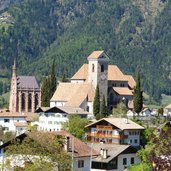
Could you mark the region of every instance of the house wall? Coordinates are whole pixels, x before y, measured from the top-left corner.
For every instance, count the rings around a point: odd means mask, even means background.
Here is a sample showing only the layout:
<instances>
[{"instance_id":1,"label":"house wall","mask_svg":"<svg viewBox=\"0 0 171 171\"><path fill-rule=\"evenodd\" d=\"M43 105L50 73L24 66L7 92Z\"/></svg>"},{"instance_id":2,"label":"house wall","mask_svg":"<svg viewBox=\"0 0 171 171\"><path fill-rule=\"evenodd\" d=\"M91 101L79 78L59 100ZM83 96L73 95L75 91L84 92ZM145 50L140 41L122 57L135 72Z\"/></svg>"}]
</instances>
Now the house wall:
<instances>
[{"instance_id":1,"label":"house wall","mask_svg":"<svg viewBox=\"0 0 171 171\"><path fill-rule=\"evenodd\" d=\"M130 144L132 146L136 147L140 146L140 130L125 130L124 133L124 135L128 135L128 139L126 140L128 144Z\"/></svg>"},{"instance_id":2,"label":"house wall","mask_svg":"<svg viewBox=\"0 0 171 171\"><path fill-rule=\"evenodd\" d=\"M60 114L62 113L49 113L45 114L41 113L39 117L38 128L39 131L60 131L62 127L62 123L66 122L67 121L68 121L67 115L66 113Z\"/></svg>"},{"instance_id":3,"label":"house wall","mask_svg":"<svg viewBox=\"0 0 171 171\"><path fill-rule=\"evenodd\" d=\"M55 107L56 106L57 107L64 106L66 102L62 101L50 101L50 107Z\"/></svg>"},{"instance_id":4,"label":"house wall","mask_svg":"<svg viewBox=\"0 0 171 171\"><path fill-rule=\"evenodd\" d=\"M89 108L89 113L93 114L93 102L88 102L87 105Z\"/></svg>"},{"instance_id":5,"label":"house wall","mask_svg":"<svg viewBox=\"0 0 171 171\"><path fill-rule=\"evenodd\" d=\"M74 170L77 171L89 171L90 169L90 157L80 157L78 158L74 158ZM83 160L84 162L84 167L80 168L78 168L78 164L79 160Z\"/></svg>"},{"instance_id":6,"label":"house wall","mask_svg":"<svg viewBox=\"0 0 171 171\"><path fill-rule=\"evenodd\" d=\"M124 171L124 169L125 169L129 166L131 165L131 158L134 158L134 164L140 163L140 159L137 157L135 153L132 153L128 154L121 154L118 156L118 160L117 169L108 169L110 170L106 169L91 169L91 171ZM123 163L123 159L126 158L127 163L124 165ZM100 163L99 164L100 166Z\"/></svg>"},{"instance_id":7,"label":"house wall","mask_svg":"<svg viewBox=\"0 0 171 171\"><path fill-rule=\"evenodd\" d=\"M1 117L0 120L0 126L4 127L5 129L5 131L9 131L16 132L17 130L16 131L16 126L13 124L16 122L21 122L26 123L26 121L25 117Z\"/></svg>"},{"instance_id":8,"label":"house wall","mask_svg":"<svg viewBox=\"0 0 171 171\"><path fill-rule=\"evenodd\" d=\"M108 81L108 87L128 87L128 81Z\"/></svg>"}]
</instances>

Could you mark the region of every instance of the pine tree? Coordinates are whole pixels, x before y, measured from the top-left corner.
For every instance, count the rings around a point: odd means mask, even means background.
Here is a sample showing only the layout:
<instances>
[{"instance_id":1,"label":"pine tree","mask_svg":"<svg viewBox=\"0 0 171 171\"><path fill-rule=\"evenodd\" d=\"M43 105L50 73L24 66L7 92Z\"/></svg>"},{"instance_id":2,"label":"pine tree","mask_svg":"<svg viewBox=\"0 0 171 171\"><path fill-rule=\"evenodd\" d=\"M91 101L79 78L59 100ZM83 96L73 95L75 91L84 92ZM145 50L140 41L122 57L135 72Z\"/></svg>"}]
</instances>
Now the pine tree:
<instances>
[{"instance_id":1,"label":"pine tree","mask_svg":"<svg viewBox=\"0 0 171 171\"><path fill-rule=\"evenodd\" d=\"M93 106L93 112L95 116L98 114L100 114L100 96L99 87L97 84L95 95Z\"/></svg>"},{"instance_id":2,"label":"pine tree","mask_svg":"<svg viewBox=\"0 0 171 171\"><path fill-rule=\"evenodd\" d=\"M48 80L50 80L48 78L44 78L42 83L41 90L41 106L48 107L49 105L49 90L48 92L49 88L49 86L48 88L49 84Z\"/></svg>"},{"instance_id":3,"label":"pine tree","mask_svg":"<svg viewBox=\"0 0 171 171\"><path fill-rule=\"evenodd\" d=\"M141 89L141 85L140 74L138 71L137 76L137 80L136 85L134 89L134 94L132 95L134 95L133 99L134 107L134 111L139 114L141 111L143 107L143 91Z\"/></svg>"},{"instance_id":4,"label":"pine tree","mask_svg":"<svg viewBox=\"0 0 171 171\"><path fill-rule=\"evenodd\" d=\"M56 71L55 73L56 68L55 70L56 66L55 68L56 63L55 65L55 59L52 64L50 75L50 79L49 82L50 86L49 89L50 87L49 92L50 90L49 95L50 99L51 98L56 90L57 83L56 74L55 75Z\"/></svg>"},{"instance_id":5,"label":"pine tree","mask_svg":"<svg viewBox=\"0 0 171 171\"><path fill-rule=\"evenodd\" d=\"M104 95L102 100L101 107L101 112L100 112L102 116L105 116L103 117L107 116L107 110L106 103Z\"/></svg>"}]
</instances>

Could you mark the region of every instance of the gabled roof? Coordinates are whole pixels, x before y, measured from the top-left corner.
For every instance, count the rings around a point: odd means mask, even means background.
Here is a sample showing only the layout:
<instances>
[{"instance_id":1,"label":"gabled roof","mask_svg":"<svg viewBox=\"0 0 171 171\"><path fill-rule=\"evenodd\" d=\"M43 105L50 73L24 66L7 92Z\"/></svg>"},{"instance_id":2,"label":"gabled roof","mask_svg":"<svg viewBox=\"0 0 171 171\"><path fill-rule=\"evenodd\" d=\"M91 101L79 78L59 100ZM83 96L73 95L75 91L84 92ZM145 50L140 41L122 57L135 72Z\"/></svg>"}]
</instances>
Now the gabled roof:
<instances>
[{"instance_id":1,"label":"gabled roof","mask_svg":"<svg viewBox=\"0 0 171 171\"><path fill-rule=\"evenodd\" d=\"M65 111L64 111L59 108L55 106L56 107L40 107L34 112L37 113L43 112L46 113L65 113Z\"/></svg>"},{"instance_id":2,"label":"gabled roof","mask_svg":"<svg viewBox=\"0 0 171 171\"><path fill-rule=\"evenodd\" d=\"M60 135L65 137L69 137L69 144L70 154L72 154L72 143L74 142L74 156L75 158L80 157L90 157L92 154L92 156L96 156L100 154L94 150L91 151L91 148L86 144L77 138L73 136L73 135L66 131L58 131L56 132L51 132L54 134ZM74 140L73 139L74 137Z\"/></svg>"},{"instance_id":3,"label":"gabled roof","mask_svg":"<svg viewBox=\"0 0 171 171\"><path fill-rule=\"evenodd\" d=\"M26 118L27 117L24 113L14 112L8 112L2 111L4 112L0 112L0 118L8 118L13 117L13 118L17 117L17 118L21 117L22 118Z\"/></svg>"},{"instance_id":4,"label":"gabled roof","mask_svg":"<svg viewBox=\"0 0 171 171\"><path fill-rule=\"evenodd\" d=\"M87 128L96 124L97 124L102 121L105 121L109 123L114 126L115 126L120 129L123 130L135 130L133 129L141 130L145 128L136 123L128 119L124 118L103 118L99 120L86 126L86 128Z\"/></svg>"},{"instance_id":5,"label":"gabled roof","mask_svg":"<svg viewBox=\"0 0 171 171\"><path fill-rule=\"evenodd\" d=\"M51 97L51 101L59 101L66 102L65 106L78 107L82 104L85 99L87 99L89 101L93 101L94 99L95 93L95 89L94 89L92 84L90 83L60 83L57 88L52 98Z\"/></svg>"},{"instance_id":6,"label":"gabled roof","mask_svg":"<svg viewBox=\"0 0 171 171\"><path fill-rule=\"evenodd\" d=\"M136 87L136 82L132 76L133 75L125 75L125 76L128 81L128 83L131 89L134 89L135 85Z\"/></svg>"},{"instance_id":7,"label":"gabled roof","mask_svg":"<svg viewBox=\"0 0 171 171\"><path fill-rule=\"evenodd\" d=\"M108 68L108 80L113 81L129 81L127 79L120 69L115 65L109 65Z\"/></svg>"},{"instance_id":8,"label":"gabled roof","mask_svg":"<svg viewBox=\"0 0 171 171\"><path fill-rule=\"evenodd\" d=\"M131 90L127 87L113 87L113 89L117 94L122 95L128 95L132 96L133 94Z\"/></svg>"},{"instance_id":9,"label":"gabled roof","mask_svg":"<svg viewBox=\"0 0 171 171\"><path fill-rule=\"evenodd\" d=\"M39 89L39 86L37 81L35 77L33 76L18 76L17 79L17 88L26 89Z\"/></svg>"},{"instance_id":10,"label":"gabled roof","mask_svg":"<svg viewBox=\"0 0 171 171\"><path fill-rule=\"evenodd\" d=\"M103 50L101 51L94 51L86 58L89 59L97 59L101 57L104 52Z\"/></svg>"},{"instance_id":11,"label":"gabled roof","mask_svg":"<svg viewBox=\"0 0 171 171\"><path fill-rule=\"evenodd\" d=\"M77 80L87 80L88 78L88 64L86 64L82 65L82 66L74 75L71 79L72 80L76 79Z\"/></svg>"},{"instance_id":12,"label":"gabled roof","mask_svg":"<svg viewBox=\"0 0 171 171\"><path fill-rule=\"evenodd\" d=\"M104 149L108 150L108 154L107 158L103 158L100 154L98 157L93 157L92 161L94 162L107 163L111 161L113 159L121 154L127 154L131 152L132 153L136 153L137 151L137 150L129 145L125 145L113 144L104 144L98 143L100 144L93 144L93 147L92 148L97 151L100 152L101 149ZM90 147L90 144L89 145Z\"/></svg>"}]
</instances>

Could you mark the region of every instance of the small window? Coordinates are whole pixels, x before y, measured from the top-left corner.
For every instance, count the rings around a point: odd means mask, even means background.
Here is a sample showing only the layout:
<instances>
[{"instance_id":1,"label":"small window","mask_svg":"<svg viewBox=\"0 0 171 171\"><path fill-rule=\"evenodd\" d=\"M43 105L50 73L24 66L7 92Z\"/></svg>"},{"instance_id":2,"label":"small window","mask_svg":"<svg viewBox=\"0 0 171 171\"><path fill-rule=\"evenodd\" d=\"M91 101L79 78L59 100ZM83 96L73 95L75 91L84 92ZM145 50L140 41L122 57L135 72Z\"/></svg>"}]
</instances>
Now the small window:
<instances>
[{"instance_id":1,"label":"small window","mask_svg":"<svg viewBox=\"0 0 171 171\"><path fill-rule=\"evenodd\" d=\"M131 164L134 164L134 157L131 157Z\"/></svg>"},{"instance_id":2,"label":"small window","mask_svg":"<svg viewBox=\"0 0 171 171\"><path fill-rule=\"evenodd\" d=\"M78 160L78 168L83 168L84 166L84 160Z\"/></svg>"},{"instance_id":3,"label":"small window","mask_svg":"<svg viewBox=\"0 0 171 171\"><path fill-rule=\"evenodd\" d=\"M135 138L134 143L137 144L138 142L137 138L136 140Z\"/></svg>"},{"instance_id":4,"label":"small window","mask_svg":"<svg viewBox=\"0 0 171 171\"><path fill-rule=\"evenodd\" d=\"M130 144L132 144L132 139L130 139Z\"/></svg>"},{"instance_id":5,"label":"small window","mask_svg":"<svg viewBox=\"0 0 171 171\"><path fill-rule=\"evenodd\" d=\"M127 165L127 158L123 158L123 165Z\"/></svg>"},{"instance_id":6,"label":"small window","mask_svg":"<svg viewBox=\"0 0 171 171\"><path fill-rule=\"evenodd\" d=\"M11 121L8 119L4 119L4 123L9 123Z\"/></svg>"},{"instance_id":7,"label":"small window","mask_svg":"<svg viewBox=\"0 0 171 171\"><path fill-rule=\"evenodd\" d=\"M104 65L101 65L101 72L104 72Z\"/></svg>"},{"instance_id":8,"label":"small window","mask_svg":"<svg viewBox=\"0 0 171 171\"><path fill-rule=\"evenodd\" d=\"M92 72L94 72L95 68L94 64L92 64Z\"/></svg>"}]
</instances>

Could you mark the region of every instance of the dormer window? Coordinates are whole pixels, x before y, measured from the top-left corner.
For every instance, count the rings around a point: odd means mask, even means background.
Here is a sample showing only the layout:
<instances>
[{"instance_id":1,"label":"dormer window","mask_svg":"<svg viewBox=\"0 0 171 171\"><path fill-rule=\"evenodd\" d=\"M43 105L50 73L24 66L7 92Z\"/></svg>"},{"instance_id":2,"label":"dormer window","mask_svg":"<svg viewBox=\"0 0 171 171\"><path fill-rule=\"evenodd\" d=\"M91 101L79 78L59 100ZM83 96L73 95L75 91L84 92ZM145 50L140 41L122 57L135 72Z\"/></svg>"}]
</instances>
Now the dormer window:
<instances>
[{"instance_id":1,"label":"dormer window","mask_svg":"<svg viewBox=\"0 0 171 171\"><path fill-rule=\"evenodd\" d=\"M94 64L92 64L92 72L94 72L95 68Z\"/></svg>"},{"instance_id":2,"label":"dormer window","mask_svg":"<svg viewBox=\"0 0 171 171\"><path fill-rule=\"evenodd\" d=\"M101 68L101 72L104 72L104 65L102 63Z\"/></svg>"}]
</instances>

